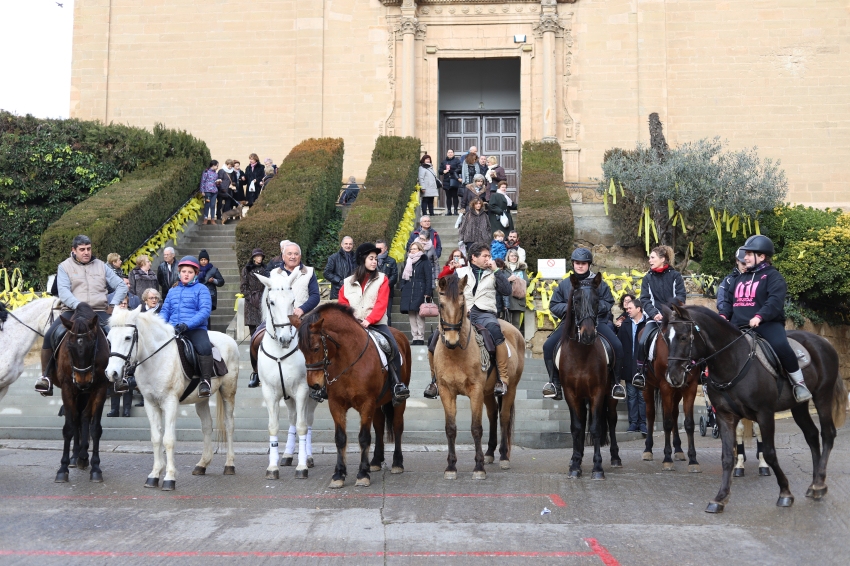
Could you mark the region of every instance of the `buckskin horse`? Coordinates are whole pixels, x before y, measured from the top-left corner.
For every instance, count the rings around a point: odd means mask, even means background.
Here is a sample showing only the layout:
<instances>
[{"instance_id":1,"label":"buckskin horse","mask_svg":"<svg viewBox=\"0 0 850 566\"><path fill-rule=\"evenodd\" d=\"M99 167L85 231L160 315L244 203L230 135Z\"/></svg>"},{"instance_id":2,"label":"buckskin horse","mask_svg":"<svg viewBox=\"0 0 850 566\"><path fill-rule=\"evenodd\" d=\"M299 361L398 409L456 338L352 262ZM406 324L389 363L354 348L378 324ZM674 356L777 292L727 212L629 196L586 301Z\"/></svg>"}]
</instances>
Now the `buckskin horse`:
<instances>
[{"instance_id":1,"label":"buckskin horse","mask_svg":"<svg viewBox=\"0 0 850 566\"><path fill-rule=\"evenodd\" d=\"M384 460L384 431L388 442L395 441L391 474L404 472L401 442L404 425L405 402L393 407L390 380L374 342L354 316L350 308L334 303L327 303L316 308L302 319L290 315L290 321L298 330L299 347L306 360L307 380L310 387L317 390L326 387L329 407L335 426L335 442L337 450L337 464L329 488L343 488L347 474L346 461L347 434L346 429L346 412L353 407L360 415L361 426L358 437L361 453L356 483L357 487L367 487L371 484L370 471L380 471ZM410 383L411 357L409 342L399 330L392 329L403 359L399 378L406 384ZM370 464L371 429L374 425L376 437L374 454Z\"/></svg>"},{"instance_id":2,"label":"buckskin horse","mask_svg":"<svg viewBox=\"0 0 850 566\"><path fill-rule=\"evenodd\" d=\"M106 373L109 380L118 383L126 375L134 375L139 389L145 399L145 410L150 423L154 460L153 468L146 480L145 488L158 488L161 471L166 467L161 490L170 492L176 488L176 468L174 452L178 406L182 404L193 404L200 420L203 437L203 449L201 458L191 475L204 475L213 455L212 435L213 423L210 411L210 398L200 398L195 390L186 389L190 381L185 378L174 328L153 311L140 312L140 307L134 310L118 309L111 315L109 339L112 349ZM228 370L226 374L211 380L211 394L219 393L216 400L218 435L224 437L227 453L223 475L235 475L233 439L234 411L239 363L239 354L236 342L224 333L209 332L210 342L219 350ZM165 463L162 458L163 444L165 449Z\"/></svg>"},{"instance_id":3,"label":"buckskin horse","mask_svg":"<svg viewBox=\"0 0 850 566\"><path fill-rule=\"evenodd\" d=\"M622 467L615 432L617 417L617 400L609 397L610 385L608 361L602 337L598 335L596 328L598 308L597 290L603 278L600 272L590 281L581 282L575 275L571 275L572 289L567 301L568 307L562 324L569 325L563 334L556 360L565 398L570 411L573 452L570 462L569 478L579 478L582 474L581 467L586 437L591 438L594 445L592 479L605 480L602 464L601 447L610 441L611 467Z\"/></svg>"},{"instance_id":4,"label":"buckskin horse","mask_svg":"<svg viewBox=\"0 0 850 566\"><path fill-rule=\"evenodd\" d=\"M444 479L457 479L455 440L457 435L456 413L457 409L456 401L458 394L469 397L472 416L471 430L475 448L475 467L473 473L473 479L486 479L484 464L493 462L497 440L497 424L501 421L500 469L509 469L515 412L514 402L518 385L524 368L525 350L525 340L517 329L505 321L499 323L511 353L508 363L509 380L507 393L498 399L493 394L497 373L493 360L487 365L489 354L482 350L473 334L472 326L467 316L463 290L466 286L467 276L459 279L455 273L439 279L438 286L440 297L440 337L433 356L433 370L436 377L446 420L446 433L448 444L448 465L444 473ZM487 453L482 454L482 442L483 430L482 421L483 405L487 408L490 431Z\"/></svg>"},{"instance_id":5,"label":"buckskin horse","mask_svg":"<svg viewBox=\"0 0 850 566\"><path fill-rule=\"evenodd\" d=\"M72 439L74 443L73 457L79 469L85 469L89 462L87 453L90 436L92 440L92 448L90 480L98 483L104 481L100 465L99 444L102 433L101 419L108 383L105 372L109 357L109 345L106 337L100 327L98 316L87 303L80 303L72 316L62 315L60 319L67 332L57 348L56 385L61 389L65 416L63 431L64 444L60 467L54 482L65 483L69 481L69 466L72 462L69 452Z\"/></svg>"},{"instance_id":6,"label":"buckskin horse","mask_svg":"<svg viewBox=\"0 0 850 566\"><path fill-rule=\"evenodd\" d=\"M805 382L812 395L819 418L823 448L821 452L818 430L809 413L809 402L797 403L794 398L792 388L781 370L768 370L759 359L758 344L753 340L750 332L743 332L709 309L696 306L673 306L672 310L662 309L664 316L662 330L670 346L666 379L674 387L682 387L691 368L708 364L708 394L717 414L722 445L722 477L720 490L706 508L708 513L721 513L729 499L732 473L735 460L735 433L738 420L747 418L758 423L763 437L764 458L775 474L780 490L777 507L790 507L794 500L787 478L779 466L774 443L775 412L790 409L811 450L813 465L813 480L805 496L818 500L826 494L826 468L838 427L845 422L848 399L846 387L839 374L838 352L823 338L805 331L789 331L787 336L797 341L809 352L810 364L803 369Z\"/></svg>"}]
</instances>

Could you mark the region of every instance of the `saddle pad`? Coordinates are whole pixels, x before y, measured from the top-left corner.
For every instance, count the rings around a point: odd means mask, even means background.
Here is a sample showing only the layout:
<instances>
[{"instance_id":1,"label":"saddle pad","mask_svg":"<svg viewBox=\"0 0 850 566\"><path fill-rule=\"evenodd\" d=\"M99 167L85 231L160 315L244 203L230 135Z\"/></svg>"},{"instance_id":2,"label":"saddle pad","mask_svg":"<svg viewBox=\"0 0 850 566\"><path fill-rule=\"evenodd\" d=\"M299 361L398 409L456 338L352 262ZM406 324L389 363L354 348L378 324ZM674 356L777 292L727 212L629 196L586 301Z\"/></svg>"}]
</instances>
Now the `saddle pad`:
<instances>
[{"instance_id":1,"label":"saddle pad","mask_svg":"<svg viewBox=\"0 0 850 566\"><path fill-rule=\"evenodd\" d=\"M389 346L386 338L378 332L369 330L368 332L369 336L375 344L377 350L379 355L382 367L386 368L388 364L387 354L383 349L382 342ZM402 352L399 352L399 362L402 366L404 363ZM378 337L375 337L377 333Z\"/></svg>"},{"instance_id":2,"label":"saddle pad","mask_svg":"<svg viewBox=\"0 0 850 566\"><path fill-rule=\"evenodd\" d=\"M200 369L196 352L190 341L179 337L175 341L177 342L181 365L185 378L190 379L195 376L200 376ZM227 366L222 357L220 352L217 347L213 346L212 350L213 360L213 377L219 377L227 374L228 370Z\"/></svg>"},{"instance_id":3,"label":"saddle pad","mask_svg":"<svg viewBox=\"0 0 850 566\"><path fill-rule=\"evenodd\" d=\"M608 341L601 335L597 336L602 340L603 348L605 352L606 360L606 366L611 366L611 361L613 357L613 351L612 347ZM560 369L559 367L559 363L561 351L561 347L560 344L556 350L555 355L554 362L556 369Z\"/></svg>"},{"instance_id":4,"label":"saddle pad","mask_svg":"<svg viewBox=\"0 0 850 566\"><path fill-rule=\"evenodd\" d=\"M766 340L759 338L758 343L760 347L756 349L755 353L757 358L764 368L768 370L774 377L784 376L786 373L779 360L774 350ZM808 351L804 346L794 339L788 338L788 342L797 358L799 366L801 370L807 367L811 364L811 357ZM752 345L753 336L748 334L747 339Z\"/></svg>"},{"instance_id":5,"label":"saddle pad","mask_svg":"<svg viewBox=\"0 0 850 566\"><path fill-rule=\"evenodd\" d=\"M655 348L660 331L660 329L656 326L655 326L651 336L647 356L647 361L654 361L655 352Z\"/></svg>"}]
</instances>

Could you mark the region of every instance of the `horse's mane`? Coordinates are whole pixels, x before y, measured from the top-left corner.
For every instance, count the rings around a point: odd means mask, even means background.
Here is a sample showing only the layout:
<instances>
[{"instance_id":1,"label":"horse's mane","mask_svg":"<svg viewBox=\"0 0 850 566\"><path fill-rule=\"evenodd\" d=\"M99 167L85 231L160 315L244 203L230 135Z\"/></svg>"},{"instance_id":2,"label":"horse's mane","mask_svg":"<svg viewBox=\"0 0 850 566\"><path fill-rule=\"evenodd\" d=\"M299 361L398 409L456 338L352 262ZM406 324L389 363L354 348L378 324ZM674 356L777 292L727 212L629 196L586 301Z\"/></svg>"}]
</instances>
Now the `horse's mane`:
<instances>
[{"instance_id":1,"label":"horse's mane","mask_svg":"<svg viewBox=\"0 0 850 566\"><path fill-rule=\"evenodd\" d=\"M310 326L320 320L326 312L335 311L351 318L352 321L356 322L353 309L336 302L330 302L321 305L302 318L302 322L298 332L299 344L299 348L306 349L310 347Z\"/></svg>"},{"instance_id":2,"label":"horse's mane","mask_svg":"<svg viewBox=\"0 0 850 566\"><path fill-rule=\"evenodd\" d=\"M84 302L79 303L74 312L74 314L71 320L85 321L89 321L97 316L95 312L89 304Z\"/></svg>"},{"instance_id":3,"label":"horse's mane","mask_svg":"<svg viewBox=\"0 0 850 566\"><path fill-rule=\"evenodd\" d=\"M134 310L115 308L108 323L113 327L125 326L135 324L144 335L147 331L152 330L160 332L173 333L173 328L157 313L153 311L137 312Z\"/></svg>"},{"instance_id":4,"label":"horse's mane","mask_svg":"<svg viewBox=\"0 0 850 566\"><path fill-rule=\"evenodd\" d=\"M460 292L459 283L459 279L456 273L452 273L442 278L446 283L446 286L444 290L447 299L451 301L456 301L459 297Z\"/></svg>"}]
</instances>

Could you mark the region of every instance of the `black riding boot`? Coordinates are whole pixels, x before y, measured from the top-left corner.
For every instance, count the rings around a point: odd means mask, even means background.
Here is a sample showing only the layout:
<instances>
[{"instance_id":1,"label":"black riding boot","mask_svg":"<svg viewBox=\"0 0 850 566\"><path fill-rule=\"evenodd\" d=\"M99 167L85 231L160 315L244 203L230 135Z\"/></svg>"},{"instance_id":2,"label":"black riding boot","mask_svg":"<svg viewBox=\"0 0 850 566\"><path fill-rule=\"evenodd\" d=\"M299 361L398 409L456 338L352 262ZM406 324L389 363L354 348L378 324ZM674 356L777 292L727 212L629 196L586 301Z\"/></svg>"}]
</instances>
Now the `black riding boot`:
<instances>
[{"instance_id":1,"label":"black riding boot","mask_svg":"<svg viewBox=\"0 0 850 566\"><path fill-rule=\"evenodd\" d=\"M211 355L205 356L199 356L198 357L201 375L201 381L198 387L198 396L201 398L208 398L211 394L211 380L214 374L213 369L213 358Z\"/></svg>"},{"instance_id":2,"label":"black riding boot","mask_svg":"<svg viewBox=\"0 0 850 566\"><path fill-rule=\"evenodd\" d=\"M561 384L559 378L558 370L555 368L553 360L544 360L545 365L550 379L550 382L544 385L543 392L543 396L546 398L551 398L555 400L562 400L563 398Z\"/></svg>"},{"instance_id":3,"label":"black riding boot","mask_svg":"<svg viewBox=\"0 0 850 566\"><path fill-rule=\"evenodd\" d=\"M53 396L53 382L55 379L55 359L52 350L48 349L42 349L41 355L42 361L42 367L45 368L44 373L37 381L35 385L35 391L39 392L42 396Z\"/></svg>"},{"instance_id":4,"label":"black riding boot","mask_svg":"<svg viewBox=\"0 0 850 566\"><path fill-rule=\"evenodd\" d=\"M409 389L405 384L401 382L398 376L398 371L393 362L389 362L387 367L390 377L392 385L393 405L396 406L405 401L410 395Z\"/></svg>"},{"instance_id":5,"label":"black riding boot","mask_svg":"<svg viewBox=\"0 0 850 566\"><path fill-rule=\"evenodd\" d=\"M438 334L435 330L429 342L429 366L431 370L431 383L426 388L424 392L424 398L435 399L439 396L438 387L436 381L436 377L434 369L434 364L433 360L434 350L436 346L436 341Z\"/></svg>"},{"instance_id":6,"label":"black riding boot","mask_svg":"<svg viewBox=\"0 0 850 566\"><path fill-rule=\"evenodd\" d=\"M626 391L621 382L620 376L623 362L622 359L617 358L615 361L613 373L612 377L613 385L611 394L612 398L619 400L624 400L626 397Z\"/></svg>"},{"instance_id":7,"label":"black riding boot","mask_svg":"<svg viewBox=\"0 0 850 566\"><path fill-rule=\"evenodd\" d=\"M259 387L260 383L259 377L257 372L253 371L250 375L250 380L248 386L250 388L254 388Z\"/></svg>"}]
</instances>

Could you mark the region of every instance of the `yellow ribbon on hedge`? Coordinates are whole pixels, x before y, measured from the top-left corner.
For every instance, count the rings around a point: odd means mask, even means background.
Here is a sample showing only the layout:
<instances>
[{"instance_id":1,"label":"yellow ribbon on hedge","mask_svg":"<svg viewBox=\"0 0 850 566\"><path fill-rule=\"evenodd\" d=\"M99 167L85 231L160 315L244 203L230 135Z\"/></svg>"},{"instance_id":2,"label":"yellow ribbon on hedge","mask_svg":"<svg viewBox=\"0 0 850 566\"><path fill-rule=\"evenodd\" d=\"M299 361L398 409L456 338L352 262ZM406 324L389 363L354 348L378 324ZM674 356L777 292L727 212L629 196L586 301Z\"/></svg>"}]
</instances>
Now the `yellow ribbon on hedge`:
<instances>
[{"instance_id":1,"label":"yellow ribbon on hedge","mask_svg":"<svg viewBox=\"0 0 850 566\"><path fill-rule=\"evenodd\" d=\"M390 246L389 255L399 263L403 262L407 249L407 242L415 224L415 210L419 203L418 197L420 187L417 183L416 189L412 192L396 233Z\"/></svg>"},{"instance_id":2,"label":"yellow ribbon on hedge","mask_svg":"<svg viewBox=\"0 0 850 566\"><path fill-rule=\"evenodd\" d=\"M161 227L159 231L150 238L146 242L130 255L121 268L127 273L135 267L137 259L141 254L151 257L158 255L158 250L171 240L177 245L178 232L184 232L187 224L196 221L203 211L203 197L199 195L192 199L182 208L178 211Z\"/></svg>"},{"instance_id":3,"label":"yellow ribbon on hedge","mask_svg":"<svg viewBox=\"0 0 850 566\"><path fill-rule=\"evenodd\" d=\"M22 273L19 268L15 268L10 277L8 268L2 268L0 271L0 278L3 282L2 291L0 291L0 301L8 305L11 310L21 307L36 299L40 298L49 297L48 293L36 293L32 287L23 292L22 288L24 279Z\"/></svg>"}]
</instances>

